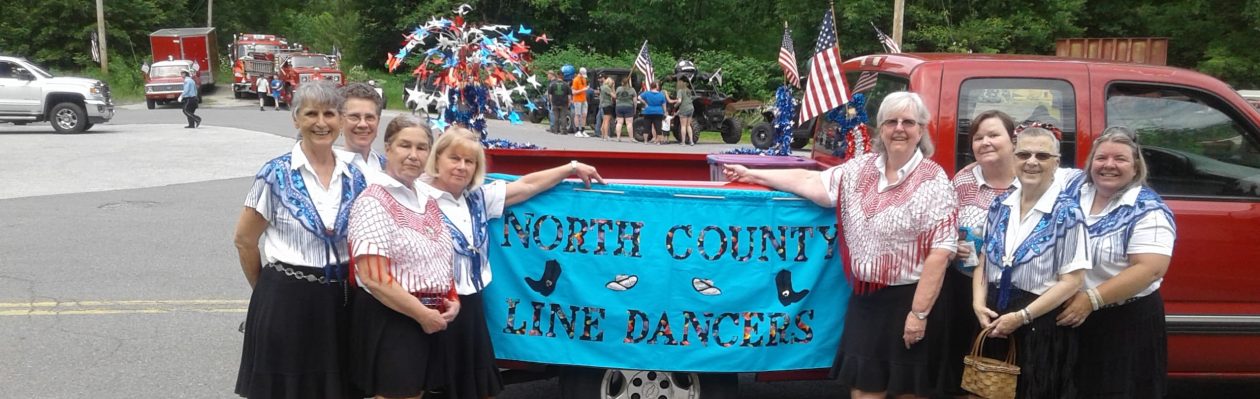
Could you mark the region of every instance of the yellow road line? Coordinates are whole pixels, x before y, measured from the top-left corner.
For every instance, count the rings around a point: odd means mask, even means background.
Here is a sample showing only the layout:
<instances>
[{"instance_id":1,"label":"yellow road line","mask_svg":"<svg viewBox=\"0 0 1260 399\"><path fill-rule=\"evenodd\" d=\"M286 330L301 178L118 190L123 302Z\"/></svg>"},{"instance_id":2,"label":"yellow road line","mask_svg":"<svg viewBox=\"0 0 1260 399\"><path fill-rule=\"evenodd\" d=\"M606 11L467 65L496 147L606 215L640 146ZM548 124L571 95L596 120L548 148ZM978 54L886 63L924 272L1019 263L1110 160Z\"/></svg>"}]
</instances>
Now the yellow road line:
<instances>
[{"instance_id":1,"label":"yellow road line","mask_svg":"<svg viewBox=\"0 0 1260 399\"><path fill-rule=\"evenodd\" d=\"M52 301L30 302L0 302L0 316L39 316L137 314L156 314L182 312L201 313L245 313L249 300L194 299L189 300L100 300L56 302Z\"/></svg>"}]
</instances>

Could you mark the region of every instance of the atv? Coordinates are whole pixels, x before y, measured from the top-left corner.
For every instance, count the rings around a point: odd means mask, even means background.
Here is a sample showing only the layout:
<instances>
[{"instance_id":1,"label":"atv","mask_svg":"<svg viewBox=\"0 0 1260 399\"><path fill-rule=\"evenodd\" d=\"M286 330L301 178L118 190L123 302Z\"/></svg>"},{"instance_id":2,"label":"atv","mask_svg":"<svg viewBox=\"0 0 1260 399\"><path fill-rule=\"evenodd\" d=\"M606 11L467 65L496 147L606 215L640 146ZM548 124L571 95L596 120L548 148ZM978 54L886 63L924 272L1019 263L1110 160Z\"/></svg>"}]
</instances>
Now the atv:
<instances>
[{"instance_id":1,"label":"atv","mask_svg":"<svg viewBox=\"0 0 1260 399\"><path fill-rule=\"evenodd\" d=\"M743 136L743 122L732 114L740 109L739 104L748 104L748 102L736 102L734 98L723 93L717 85L710 85L709 82L714 79L721 79L712 74L698 71L690 61L680 60L674 70L674 74L668 77L675 81L681 80L688 82L695 95L693 102L695 112L691 121L692 129L697 135L702 131L719 131L724 142L728 144L738 143ZM636 140L642 140L649 134L650 128L644 118L639 117L634 120L634 135ZM681 129L679 125L680 118L674 116L670 121L670 131L675 140L681 142ZM672 115L677 106L670 106L669 110Z\"/></svg>"}]
</instances>

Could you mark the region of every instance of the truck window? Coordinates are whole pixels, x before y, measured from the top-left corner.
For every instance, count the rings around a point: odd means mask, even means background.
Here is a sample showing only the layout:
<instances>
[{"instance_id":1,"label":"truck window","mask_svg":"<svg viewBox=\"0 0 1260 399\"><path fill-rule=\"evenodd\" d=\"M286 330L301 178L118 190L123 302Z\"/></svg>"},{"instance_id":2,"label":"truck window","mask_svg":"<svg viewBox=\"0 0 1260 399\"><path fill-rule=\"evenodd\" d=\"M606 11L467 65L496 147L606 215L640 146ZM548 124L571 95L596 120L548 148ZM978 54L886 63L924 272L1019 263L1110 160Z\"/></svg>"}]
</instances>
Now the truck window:
<instances>
[{"instance_id":1,"label":"truck window","mask_svg":"<svg viewBox=\"0 0 1260 399\"><path fill-rule=\"evenodd\" d=\"M1126 83L1112 85L1107 90L1106 118L1108 126L1125 126L1135 131L1149 170L1148 183L1162 196L1223 197L1254 199L1260 196L1260 148L1257 144L1257 131L1241 118L1241 114L1216 96L1188 88Z\"/></svg>"},{"instance_id":2,"label":"truck window","mask_svg":"<svg viewBox=\"0 0 1260 399\"><path fill-rule=\"evenodd\" d=\"M875 120L879 106L886 95L894 92L908 90L908 80L904 77L881 73L875 73L876 82L874 86L861 92L866 96L865 108L868 119L867 125L871 128L872 135L877 133L876 125L878 124ZM814 144L834 153L838 144L836 140L837 134L837 124L828 120L823 115L814 120L823 125L815 129L816 135ZM852 86L856 85L863 72L855 71L846 74L846 81Z\"/></svg>"},{"instance_id":3,"label":"truck window","mask_svg":"<svg viewBox=\"0 0 1260 399\"><path fill-rule=\"evenodd\" d=\"M1076 103L1074 89L1070 83L1062 80L1014 78L975 78L964 80L959 91L958 108L956 169L960 169L974 161L968 132L972 117L988 110L1000 110L1011 116L1017 124L1027 121L1036 121L1053 124L1062 130L1061 151L1061 164L1065 167L1075 167L1076 131Z\"/></svg>"}]
</instances>

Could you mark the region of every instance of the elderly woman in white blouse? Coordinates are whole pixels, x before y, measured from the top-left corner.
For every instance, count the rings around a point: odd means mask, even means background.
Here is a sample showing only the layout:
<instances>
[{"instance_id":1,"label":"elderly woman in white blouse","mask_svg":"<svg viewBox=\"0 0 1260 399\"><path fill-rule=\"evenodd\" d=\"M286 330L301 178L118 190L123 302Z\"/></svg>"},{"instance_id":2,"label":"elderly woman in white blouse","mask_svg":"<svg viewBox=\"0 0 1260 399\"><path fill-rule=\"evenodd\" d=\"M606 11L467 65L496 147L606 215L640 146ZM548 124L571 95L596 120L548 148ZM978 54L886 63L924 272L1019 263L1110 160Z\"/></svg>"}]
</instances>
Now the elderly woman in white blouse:
<instances>
[{"instance_id":1,"label":"elderly woman in white blouse","mask_svg":"<svg viewBox=\"0 0 1260 399\"><path fill-rule=\"evenodd\" d=\"M1145 185L1147 167L1133 132L1123 127L1110 127L1094 141L1077 196L1085 213L1094 267L1085 274L1085 290L1077 293L1067 302L1058 318L1059 324L1077 327L1080 335L1080 356L1076 376L1079 398L1158 398L1166 395L1167 340L1163 302L1159 290L1163 277L1169 266L1176 236L1174 217L1159 195Z\"/></svg>"},{"instance_id":2,"label":"elderly woman in white blouse","mask_svg":"<svg viewBox=\"0 0 1260 399\"><path fill-rule=\"evenodd\" d=\"M300 138L290 151L266 163L256 176L235 230L235 244L245 277L253 289L245 325L243 351L235 392L247 398L354 398L346 364L348 318L346 281L350 259L346 238L349 212L355 198L367 186L363 173L350 163L353 155L332 148L341 131L344 99L332 82L318 81L304 84L293 96L292 116ZM266 257L265 262L259 248L260 238Z\"/></svg>"},{"instance_id":3,"label":"elderly woman in white blouse","mask_svg":"<svg viewBox=\"0 0 1260 399\"><path fill-rule=\"evenodd\" d=\"M1083 217L1078 202L1064 194L1066 183L1080 171L1059 169L1059 141L1053 132L1040 128L1028 128L1018 134L1014 153L1020 186L1010 193L998 197L987 218L985 240L981 251L983 268L974 273L973 308L981 328L989 328L991 337L1015 336L1017 346L1017 357L1021 370L1018 381L1017 398L1075 398L1072 377L1076 355L1076 335L1074 330L1055 325L1060 305L1080 289L1086 272L1091 266L1087 253L1087 241Z\"/></svg>"},{"instance_id":4,"label":"elderly woman in white blouse","mask_svg":"<svg viewBox=\"0 0 1260 399\"><path fill-rule=\"evenodd\" d=\"M851 398L926 397L942 392L936 377L948 322L948 311L934 312L948 261L957 248L956 198L951 184L941 167L930 159L934 149L928 129L930 114L921 97L909 91L887 94L878 110L879 135L874 144L876 154L866 154L824 171L794 170L758 170L729 164L724 171L729 180L763 185L803 196L821 206L834 207L841 222L841 259L855 291L849 299L841 342L831 374L850 389Z\"/></svg>"}]
</instances>

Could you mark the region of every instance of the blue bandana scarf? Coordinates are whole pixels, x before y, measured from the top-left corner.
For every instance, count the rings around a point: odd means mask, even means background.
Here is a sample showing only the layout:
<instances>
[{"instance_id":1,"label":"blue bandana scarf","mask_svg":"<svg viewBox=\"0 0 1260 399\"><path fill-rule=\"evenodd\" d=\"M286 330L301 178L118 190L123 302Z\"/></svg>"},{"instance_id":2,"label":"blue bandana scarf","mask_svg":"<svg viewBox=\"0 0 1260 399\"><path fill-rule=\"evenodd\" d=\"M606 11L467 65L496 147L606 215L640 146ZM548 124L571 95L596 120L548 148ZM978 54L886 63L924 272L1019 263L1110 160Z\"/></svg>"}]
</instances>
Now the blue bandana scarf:
<instances>
[{"instance_id":1,"label":"blue bandana scarf","mask_svg":"<svg viewBox=\"0 0 1260 399\"><path fill-rule=\"evenodd\" d=\"M1104 216L1087 229L1091 241L1104 237L1114 237L1119 240L1118 248L1127 248L1137 222L1151 212L1162 212L1175 230L1175 222L1172 211L1167 206L1159 195L1148 187L1142 185L1134 205L1120 205ZM1079 200L1084 183L1084 174L1071 182L1064 191ZM1120 230L1124 230L1123 234L1114 234ZM1102 259L1095 259L1095 261L1102 261Z\"/></svg>"},{"instance_id":2,"label":"blue bandana scarf","mask_svg":"<svg viewBox=\"0 0 1260 399\"><path fill-rule=\"evenodd\" d=\"M1002 203L1013 191L998 196L990 208L988 219L991 228L987 231L983 251L989 264L998 264L1001 270L997 303L999 310L1005 310L1009 303L1012 286L1013 270L1047 253L1056 250L1056 244L1065 238L1072 228L1084 222L1084 218L1079 206L1068 190L1064 190L1057 197L1051 212L1043 214L1031 233L1016 247L1012 257L1006 260L1006 235L1007 227L1011 222L1011 209Z\"/></svg>"},{"instance_id":3,"label":"blue bandana scarf","mask_svg":"<svg viewBox=\"0 0 1260 399\"><path fill-rule=\"evenodd\" d=\"M337 255L334 248L346 246L348 218L353 201L366 187L365 177L354 165L346 164L351 178L342 179L342 188L339 208L333 231L326 229L312 200L300 169L291 168L291 153L273 159L259 173L255 178L264 180L270 187L271 195L288 210L295 219L299 220L304 228L324 242L328 255L328 264L323 267L326 279L342 281L347 277L348 271Z\"/></svg>"},{"instance_id":4,"label":"blue bandana scarf","mask_svg":"<svg viewBox=\"0 0 1260 399\"><path fill-rule=\"evenodd\" d=\"M467 238L449 218L443 212L442 219L453 239L455 253L468 259L471 263L470 278L475 289L479 291L484 287L481 278L481 269L486 263L487 228L485 204L482 190L478 190L466 191L464 195L465 201L471 214L472 224L473 242L469 243ZM458 268L455 271L455 280L461 279L462 270Z\"/></svg>"}]
</instances>

